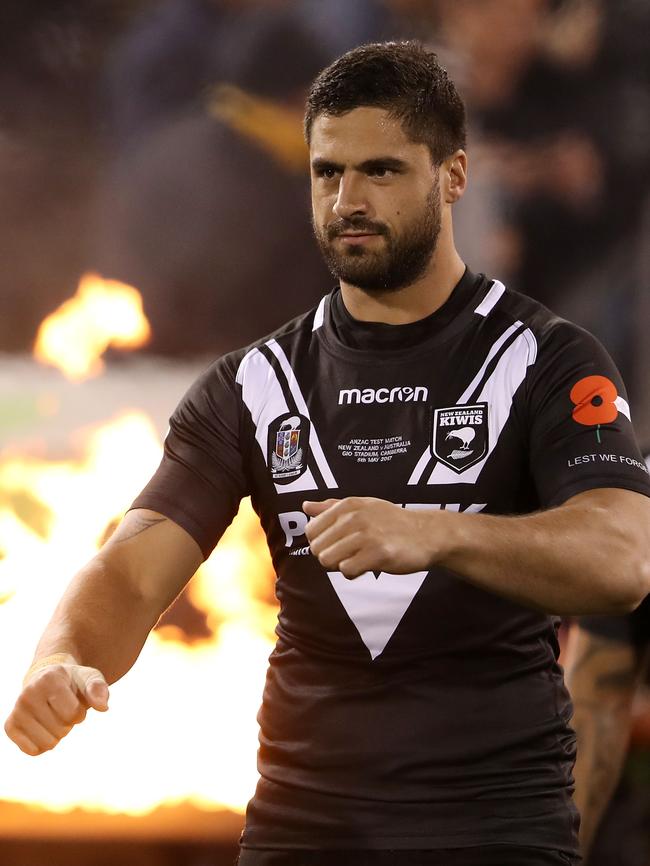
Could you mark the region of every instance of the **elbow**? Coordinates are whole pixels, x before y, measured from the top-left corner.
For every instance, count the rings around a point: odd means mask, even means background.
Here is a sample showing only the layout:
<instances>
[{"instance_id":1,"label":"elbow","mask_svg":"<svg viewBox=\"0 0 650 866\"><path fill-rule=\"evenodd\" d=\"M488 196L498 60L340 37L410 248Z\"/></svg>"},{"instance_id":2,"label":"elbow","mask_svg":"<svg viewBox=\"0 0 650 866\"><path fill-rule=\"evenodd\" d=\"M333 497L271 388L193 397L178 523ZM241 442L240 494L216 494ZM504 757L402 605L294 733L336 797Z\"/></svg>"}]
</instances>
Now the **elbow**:
<instances>
[{"instance_id":1,"label":"elbow","mask_svg":"<svg viewBox=\"0 0 650 866\"><path fill-rule=\"evenodd\" d=\"M650 593L650 543L641 550L636 558L636 568L633 573L636 577L633 594L628 612L630 612L640 605L643 601Z\"/></svg>"},{"instance_id":2,"label":"elbow","mask_svg":"<svg viewBox=\"0 0 650 866\"><path fill-rule=\"evenodd\" d=\"M637 532L631 542L631 546L628 550L631 560L631 574L634 586L633 596L630 610L636 608L650 593L650 520L646 513Z\"/></svg>"},{"instance_id":3,"label":"elbow","mask_svg":"<svg viewBox=\"0 0 650 866\"><path fill-rule=\"evenodd\" d=\"M602 555L598 557L600 577L604 600L612 614L627 614L634 610L650 592L650 528L643 525L635 525L632 521L625 527L620 520L616 525L609 524L607 535L609 540L608 549L600 551Z\"/></svg>"},{"instance_id":4,"label":"elbow","mask_svg":"<svg viewBox=\"0 0 650 866\"><path fill-rule=\"evenodd\" d=\"M626 555L621 559L619 567L613 569L614 575L614 581L610 576L611 602L617 607L616 613L627 614L636 609L650 592L650 545L644 545L628 550Z\"/></svg>"},{"instance_id":5,"label":"elbow","mask_svg":"<svg viewBox=\"0 0 650 866\"><path fill-rule=\"evenodd\" d=\"M624 490L597 490L576 498L581 509L580 521L584 534L581 560L583 575L581 583L585 594L582 600L587 612L597 615L624 615L634 610L650 592L650 498Z\"/></svg>"}]
</instances>

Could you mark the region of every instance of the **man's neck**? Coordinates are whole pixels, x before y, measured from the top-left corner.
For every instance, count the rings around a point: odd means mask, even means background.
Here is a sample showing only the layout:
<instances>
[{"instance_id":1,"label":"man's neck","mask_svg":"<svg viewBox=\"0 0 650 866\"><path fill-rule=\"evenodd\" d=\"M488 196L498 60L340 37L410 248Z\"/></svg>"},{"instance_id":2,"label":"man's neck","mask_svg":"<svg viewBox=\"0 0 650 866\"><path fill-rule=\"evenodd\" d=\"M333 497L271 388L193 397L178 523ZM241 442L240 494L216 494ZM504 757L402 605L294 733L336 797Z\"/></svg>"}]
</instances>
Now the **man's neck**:
<instances>
[{"instance_id":1,"label":"man's neck","mask_svg":"<svg viewBox=\"0 0 650 866\"><path fill-rule=\"evenodd\" d=\"M398 290L379 293L370 292L343 282L340 283L343 302L350 315L359 321L378 322L397 325L417 321L430 315L445 303L464 274L465 265L454 248L453 253L440 261L434 256L424 276L419 280L408 286Z\"/></svg>"}]
</instances>

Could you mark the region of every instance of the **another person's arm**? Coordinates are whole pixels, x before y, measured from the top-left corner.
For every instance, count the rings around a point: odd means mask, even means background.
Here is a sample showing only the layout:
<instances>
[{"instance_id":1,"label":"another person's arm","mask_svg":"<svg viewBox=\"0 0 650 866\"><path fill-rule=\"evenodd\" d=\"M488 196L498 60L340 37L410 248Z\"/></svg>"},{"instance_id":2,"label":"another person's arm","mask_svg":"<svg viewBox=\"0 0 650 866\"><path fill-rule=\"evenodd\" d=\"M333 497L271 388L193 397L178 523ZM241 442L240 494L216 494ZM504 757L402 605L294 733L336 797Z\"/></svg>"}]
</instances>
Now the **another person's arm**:
<instances>
[{"instance_id":1,"label":"another person's arm","mask_svg":"<svg viewBox=\"0 0 650 866\"><path fill-rule=\"evenodd\" d=\"M643 653L631 641L606 637L575 624L571 628L565 666L567 685L571 693L574 706L573 726L577 735L577 758L574 770L575 784L574 799L581 816L580 841L584 858L588 856L599 823L616 787L626 755L632 721L632 705L643 667Z\"/></svg>"},{"instance_id":2,"label":"another person's arm","mask_svg":"<svg viewBox=\"0 0 650 866\"><path fill-rule=\"evenodd\" d=\"M13 710L5 724L6 733L27 754L36 755L53 748L73 727L84 719L88 708L104 711L108 705L108 685L123 676L135 662L151 629L194 573L203 559L199 546L185 530L162 515L144 508L129 511L111 538L91 561L74 577L58 605L38 645L32 666Z\"/></svg>"}]
</instances>

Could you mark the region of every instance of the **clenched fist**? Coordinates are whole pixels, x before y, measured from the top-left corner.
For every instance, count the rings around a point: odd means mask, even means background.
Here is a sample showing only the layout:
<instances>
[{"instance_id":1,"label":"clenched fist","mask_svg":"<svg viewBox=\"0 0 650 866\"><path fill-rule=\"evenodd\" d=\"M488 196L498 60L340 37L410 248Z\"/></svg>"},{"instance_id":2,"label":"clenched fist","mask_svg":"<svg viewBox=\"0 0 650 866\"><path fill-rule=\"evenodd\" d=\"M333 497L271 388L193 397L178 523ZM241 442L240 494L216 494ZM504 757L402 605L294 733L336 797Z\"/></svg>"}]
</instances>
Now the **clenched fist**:
<instances>
[{"instance_id":1,"label":"clenched fist","mask_svg":"<svg viewBox=\"0 0 650 866\"><path fill-rule=\"evenodd\" d=\"M331 499L320 502L303 502L303 510L311 518L305 530L312 552L326 569L339 570L346 578L355 578L366 572L379 570L395 574L411 573L428 569L445 554L449 546L448 517L444 511L411 511L386 501L369 497L351 497L341 500Z\"/></svg>"},{"instance_id":2,"label":"clenched fist","mask_svg":"<svg viewBox=\"0 0 650 866\"><path fill-rule=\"evenodd\" d=\"M108 709L108 686L101 672L94 668L79 665L72 656L58 656L51 662L36 666L28 673L21 693L12 712L5 723L5 730L10 739L26 754L36 756L52 749L69 733L73 726L83 721L89 707L102 712Z\"/></svg>"}]
</instances>

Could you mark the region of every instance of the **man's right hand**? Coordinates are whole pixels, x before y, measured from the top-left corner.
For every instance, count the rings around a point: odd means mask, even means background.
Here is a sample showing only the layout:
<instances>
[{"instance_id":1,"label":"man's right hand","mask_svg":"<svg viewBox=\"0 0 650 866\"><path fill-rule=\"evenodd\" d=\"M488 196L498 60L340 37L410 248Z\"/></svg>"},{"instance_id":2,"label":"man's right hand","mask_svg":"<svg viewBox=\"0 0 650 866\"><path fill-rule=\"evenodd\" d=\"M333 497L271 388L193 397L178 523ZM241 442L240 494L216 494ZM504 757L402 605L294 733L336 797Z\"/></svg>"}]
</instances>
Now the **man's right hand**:
<instances>
[{"instance_id":1,"label":"man's right hand","mask_svg":"<svg viewBox=\"0 0 650 866\"><path fill-rule=\"evenodd\" d=\"M8 736L26 754L36 756L52 749L69 733L73 726L83 721L89 707L104 713L108 708L109 689L105 679L99 670L77 664L73 657L69 655L69 660L58 661L35 668L27 675L22 691L4 727Z\"/></svg>"},{"instance_id":2,"label":"man's right hand","mask_svg":"<svg viewBox=\"0 0 650 866\"><path fill-rule=\"evenodd\" d=\"M104 712L108 707L108 681L115 682L129 670L137 658L149 633L195 572L204 558L200 547L187 531L158 512L133 508L125 516L111 537L91 560L71 580L37 646L38 658L26 675L21 693L5 725L6 734L28 755L38 755L53 748L73 727L85 718L88 708ZM100 669L79 665L78 659L93 659Z\"/></svg>"}]
</instances>

